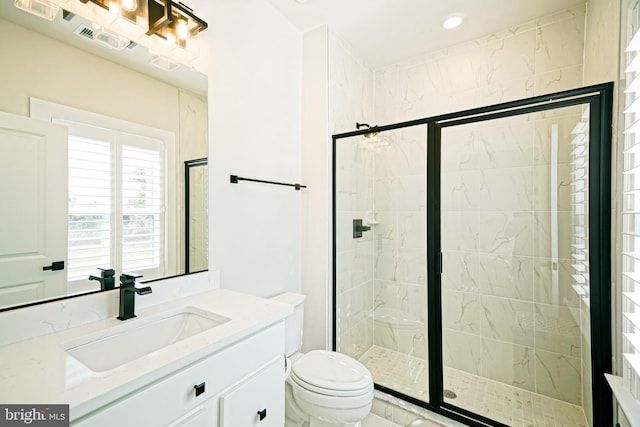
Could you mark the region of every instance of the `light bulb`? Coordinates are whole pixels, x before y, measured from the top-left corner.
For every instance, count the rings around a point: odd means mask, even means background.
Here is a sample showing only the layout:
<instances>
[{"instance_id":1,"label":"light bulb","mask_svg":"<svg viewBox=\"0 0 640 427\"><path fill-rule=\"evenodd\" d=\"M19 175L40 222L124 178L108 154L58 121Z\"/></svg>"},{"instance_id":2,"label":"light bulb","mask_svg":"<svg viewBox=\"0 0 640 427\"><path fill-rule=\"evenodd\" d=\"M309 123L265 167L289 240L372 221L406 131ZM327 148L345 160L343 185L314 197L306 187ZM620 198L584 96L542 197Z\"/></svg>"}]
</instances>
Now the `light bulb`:
<instances>
[{"instance_id":1,"label":"light bulb","mask_svg":"<svg viewBox=\"0 0 640 427\"><path fill-rule=\"evenodd\" d=\"M129 11L135 11L137 8L137 1L135 0L121 0L120 4L121 4L122 9Z\"/></svg>"},{"instance_id":2,"label":"light bulb","mask_svg":"<svg viewBox=\"0 0 640 427\"><path fill-rule=\"evenodd\" d=\"M180 19L177 24L177 35L179 39L186 39L189 37L188 24L186 20Z\"/></svg>"},{"instance_id":3,"label":"light bulb","mask_svg":"<svg viewBox=\"0 0 640 427\"><path fill-rule=\"evenodd\" d=\"M443 20L441 24L443 28L448 29L453 29L457 27L462 23L464 16L463 14L459 13L456 13L449 15Z\"/></svg>"}]
</instances>

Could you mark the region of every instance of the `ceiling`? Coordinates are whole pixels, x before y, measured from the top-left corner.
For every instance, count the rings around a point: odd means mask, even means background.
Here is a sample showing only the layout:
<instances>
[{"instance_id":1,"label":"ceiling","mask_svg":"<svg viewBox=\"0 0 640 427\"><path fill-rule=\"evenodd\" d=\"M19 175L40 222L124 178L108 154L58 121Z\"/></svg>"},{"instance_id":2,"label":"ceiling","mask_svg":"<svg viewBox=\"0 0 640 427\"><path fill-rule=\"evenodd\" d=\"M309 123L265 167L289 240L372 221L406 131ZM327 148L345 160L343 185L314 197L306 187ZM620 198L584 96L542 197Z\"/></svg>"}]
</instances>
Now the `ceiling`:
<instances>
[{"instance_id":1,"label":"ceiling","mask_svg":"<svg viewBox=\"0 0 640 427\"><path fill-rule=\"evenodd\" d=\"M347 44L359 58L375 68L406 60L424 53L431 52L520 24L551 13L584 3L579 0L265 0L281 13L301 31L307 31L326 23ZM52 23L17 10L10 1L2 0L0 4L0 17L75 46L175 85L185 87L199 94L206 94L206 77L182 67L170 74L147 65L146 56L134 49L127 49L120 53L92 45L72 34L81 19L77 17L69 23L59 17ZM444 30L440 25L443 17L458 11L466 16L461 26L453 30Z\"/></svg>"},{"instance_id":2,"label":"ceiling","mask_svg":"<svg viewBox=\"0 0 640 427\"><path fill-rule=\"evenodd\" d=\"M357 56L375 68L406 60L424 53L431 52L517 25L554 12L585 3L579 0L266 0L303 32L325 24L350 46ZM464 13L465 19L461 26L453 30L446 30L441 27L441 22L445 16L457 12Z\"/></svg>"}]
</instances>

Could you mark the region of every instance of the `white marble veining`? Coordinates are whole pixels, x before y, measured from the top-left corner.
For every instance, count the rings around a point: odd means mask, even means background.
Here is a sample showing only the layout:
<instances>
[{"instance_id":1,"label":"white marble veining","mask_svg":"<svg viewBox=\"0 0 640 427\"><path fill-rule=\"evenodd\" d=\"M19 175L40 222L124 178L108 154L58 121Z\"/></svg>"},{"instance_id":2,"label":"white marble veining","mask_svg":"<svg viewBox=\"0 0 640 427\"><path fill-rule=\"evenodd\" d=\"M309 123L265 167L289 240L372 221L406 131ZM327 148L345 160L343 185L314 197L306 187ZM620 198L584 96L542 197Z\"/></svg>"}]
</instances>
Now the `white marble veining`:
<instances>
[{"instance_id":1,"label":"white marble veining","mask_svg":"<svg viewBox=\"0 0 640 427\"><path fill-rule=\"evenodd\" d=\"M0 359L3 365L0 374L0 401L7 403L58 403L70 405L70 415L72 420L82 416L109 402L124 396L146 383L156 380L283 319L291 311L291 307L277 302L221 289L215 289L193 295L169 300L152 306L137 308L137 318L122 322L113 316L45 335L37 336L0 347ZM116 326L129 325L133 327L148 317L181 307L193 307L229 318L228 322L106 371L95 373L80 363L63 349L64 344L77 338ZM44 309L41 313L31 312L30 316L36 317L48 311ZM145 297L137 297L139 302Z\"/></svg>"}]
</instances>

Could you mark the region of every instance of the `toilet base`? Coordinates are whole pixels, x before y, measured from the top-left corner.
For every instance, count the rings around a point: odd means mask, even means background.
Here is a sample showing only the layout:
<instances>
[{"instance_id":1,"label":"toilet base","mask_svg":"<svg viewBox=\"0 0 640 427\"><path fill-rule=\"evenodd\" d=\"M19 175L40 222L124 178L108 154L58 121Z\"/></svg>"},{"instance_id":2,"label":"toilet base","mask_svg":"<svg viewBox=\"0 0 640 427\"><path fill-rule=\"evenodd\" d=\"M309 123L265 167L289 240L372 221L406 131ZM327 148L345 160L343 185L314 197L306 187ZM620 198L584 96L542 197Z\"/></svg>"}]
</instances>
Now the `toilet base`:
<instances>
[{"instance_id":1,"label":"toilet base","mask_svg":"<svg viewBox=\"0 0 640 427\"><path fill-rule=\"evenodd\" d=\"M337 423L320 419L310 415L299 406L295 399L289 379L287 379L285 383L285 427L361 427L361 421ZM367 413L370 411L371 405L370 403Z\"/></svg>"}]
</instances>

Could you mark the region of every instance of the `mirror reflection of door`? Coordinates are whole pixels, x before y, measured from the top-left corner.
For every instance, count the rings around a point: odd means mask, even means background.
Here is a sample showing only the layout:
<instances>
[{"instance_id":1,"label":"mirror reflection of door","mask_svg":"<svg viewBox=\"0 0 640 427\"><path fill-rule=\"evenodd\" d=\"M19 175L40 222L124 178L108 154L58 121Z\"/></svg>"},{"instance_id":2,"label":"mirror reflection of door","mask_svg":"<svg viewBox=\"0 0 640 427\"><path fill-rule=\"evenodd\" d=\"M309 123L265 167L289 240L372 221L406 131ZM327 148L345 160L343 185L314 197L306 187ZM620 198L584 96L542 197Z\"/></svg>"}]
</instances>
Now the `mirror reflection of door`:
<instances>
[{"instance_id":1,"label":"mirror reflection of door","mask_svg":"<svg viewBox=\"0 0 640 427\"><path fill-rule=\"evenodd\" d=\"M67 184L67 132L65 127L7 113L0 113L0 182L12 184L0 186L0 199L2 203L2 219L0 227L0 299L3 305L21 304L39 299L58 296L66 293L67 281L66 269L49 268L54 262L67 261L67 206L66 202Z\"/></svg>"},{"instance_id":2,"label":"mirror reflection of door","mask_svg":"<svg viewBox=\"0 0 640 427\"><path fill-rule=\"evenodd\" d=\"M208 269L208 162L207 158L203 158L185 161L185 232L186 239L185 246L185 259L186 273L202 271Z\"/></svg>"}]
</instances>

